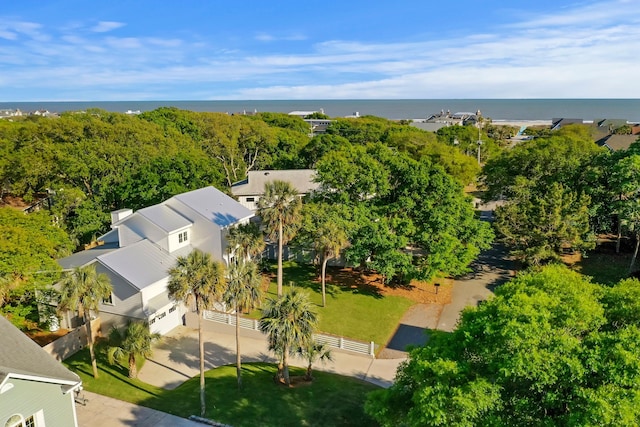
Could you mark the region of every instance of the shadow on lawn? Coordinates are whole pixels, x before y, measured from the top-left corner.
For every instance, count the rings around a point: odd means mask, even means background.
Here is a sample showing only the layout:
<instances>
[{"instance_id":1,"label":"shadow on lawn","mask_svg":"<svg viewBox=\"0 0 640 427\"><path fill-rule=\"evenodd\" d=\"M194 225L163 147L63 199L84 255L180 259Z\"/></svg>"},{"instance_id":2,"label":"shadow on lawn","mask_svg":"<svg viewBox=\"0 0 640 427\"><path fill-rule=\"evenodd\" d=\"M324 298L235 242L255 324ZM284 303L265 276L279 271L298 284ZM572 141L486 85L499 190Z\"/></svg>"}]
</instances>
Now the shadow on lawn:
<instances>
[{"instance_id":1,"label":"shadow on lawn","mask_svg":"<svg viewBox=\"0 0 640 427\"><path fill-rule=\"evenodd\" d=\"M377 388L372 385L355 379L322 372L316 372L314 381L295 387L286 387L274 383L273 378L277 369L274 364L257 363L242 365L243 389L238 391L234 365L230 365L217 370L207 372L205 397L207 418L239 427L246 426L297 426L301 425L316 426L332 425L373 426L377 425L363 411L364 401L368 392ZM199 379L195 376L173 391L167 393L167 406L178 404L180 416L199 415ZM139 426L146 417L141 407L133 413L138 419L125 425ZM305 369L290 367L290 374L294 377L302 377Z\"/></svg>"},{"instance_id":2,"label":"shadow on lawn","mask_svg":"<svg viewBox=\"0 0 640 427\"><path fill-rule=\"evenodd\" d=\"M382 283L379 275L371 273L360 272L352 268L331 267L327 267L327 276L326 281L330 283L343 291L349 290L354 293L381 298L383 297L381 290Z\"/></svg>"}]
</instances>

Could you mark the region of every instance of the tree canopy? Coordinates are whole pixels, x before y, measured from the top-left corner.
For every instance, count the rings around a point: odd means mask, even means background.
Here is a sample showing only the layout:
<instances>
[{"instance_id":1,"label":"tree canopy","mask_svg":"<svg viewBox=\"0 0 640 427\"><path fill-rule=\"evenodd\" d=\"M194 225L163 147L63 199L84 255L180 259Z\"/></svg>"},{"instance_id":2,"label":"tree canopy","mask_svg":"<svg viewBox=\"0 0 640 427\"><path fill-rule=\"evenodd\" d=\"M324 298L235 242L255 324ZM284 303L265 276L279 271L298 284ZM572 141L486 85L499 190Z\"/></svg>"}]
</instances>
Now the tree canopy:
<instances>
[{"instance_id":1,"label":"tree canopy","mask_svg":"<svg viewBox=\"0 0 640 427\"><path fill-rule=\"evenodd\" d=\"M416 160L407 153L400 152L380 144L368 144L346 152L341 150L330 153L319 161L317 167L321 188L316 198L349 206L351 226L349 233L350 246L344 252L348 261L377 270L390 280L394 278L430 278L437 274L454 275L465 273L469 264L483 248L487 248L493 236L489 225L477 219L470 199L464 194L462 186L439 166L424 158Z\"/></svg>"},{"instance_id":2,"label":"tree canopy","mask_svg":"<svg viewBox=\"0 0 640 427\"><path fill-rule=\"evenodd\" d=\"M367 404L367 412L384 425L484 426L561 425L636 426L640 421L640 360L637 356L640 347L639 300L635 298L640 290L640 281L627 279L610 288L594 284L587 278L564 267L553 265L540 270L527 272L497 289L495 297L476 308L469 308L464 311L457 329L452 333L435 333L425 346L412 350L408 361L400 367L395 382L389 389L373 392Z\"/></svg>"}]
</instances>

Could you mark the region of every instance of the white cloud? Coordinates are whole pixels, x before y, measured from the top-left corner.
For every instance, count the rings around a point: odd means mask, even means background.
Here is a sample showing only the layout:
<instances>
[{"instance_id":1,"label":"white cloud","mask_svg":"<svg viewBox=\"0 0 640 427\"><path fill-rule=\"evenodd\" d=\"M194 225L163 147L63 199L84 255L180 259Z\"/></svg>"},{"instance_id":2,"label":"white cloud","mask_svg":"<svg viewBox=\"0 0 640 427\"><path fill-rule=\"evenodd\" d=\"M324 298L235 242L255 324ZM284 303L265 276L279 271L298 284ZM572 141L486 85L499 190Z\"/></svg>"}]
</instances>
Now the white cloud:
<instances>
[{"instance_id":1,"label":"white cloud","mask_svg":"<svg viewBox=\"0 0 640 427\"><path fill-rule=\"evenodd\" d=\"M91 27L91 31L98 33L100 33L109 32L122 27L126 25L125 24L120 22L110 21L100 21L99 23L92 28Z\"/></svg>"},{"instance_id":2,"label":"white cloud","mask_svg":"<svg viewBox=\"0 0 640 427\"><path fill-rule=\"evenodd\" d=\"M93 33L79 32L77 24L55 39L46 33L56 34L35 23L17 21L0 23L0 61L8 65L3 71L3 82L10 81L17 86L38 88L40 93L71 93L77 89L100 99L117 95L124 99L139 96L148 99L173 97L181 99L211 97L235 99L401 98L606 97L640 97L640 89L635 85L637 64L634 52L640 44L640 2L596 2L556 9L551 14L528 17L505 27L485 27L482 32L435 40L387 43L368 43L356 40L327 40L311 45L297 44L298 53L291 55L279 41L306 39L302 34L277 35L261 33L255 39L270 43L269 53L243 51L241 47L225 45L224 40L168 36L164 38L138 34L134 37L113 37L106 33L125 24L103 21L93 28Z\"/></svg>"},{"instance_id":3,"label":"white cloud","mask_svg":"<svg viewBox=\"0 0 640 427\"><path fill-rule=\"evenodd\" d=\"M305 35L298 33L291 34L282 36L277 36L272 34L266 33L259 33L254 36L255 40L263 42L289 41L302 41L308 39Z\"/></svg>"}]
</instances>

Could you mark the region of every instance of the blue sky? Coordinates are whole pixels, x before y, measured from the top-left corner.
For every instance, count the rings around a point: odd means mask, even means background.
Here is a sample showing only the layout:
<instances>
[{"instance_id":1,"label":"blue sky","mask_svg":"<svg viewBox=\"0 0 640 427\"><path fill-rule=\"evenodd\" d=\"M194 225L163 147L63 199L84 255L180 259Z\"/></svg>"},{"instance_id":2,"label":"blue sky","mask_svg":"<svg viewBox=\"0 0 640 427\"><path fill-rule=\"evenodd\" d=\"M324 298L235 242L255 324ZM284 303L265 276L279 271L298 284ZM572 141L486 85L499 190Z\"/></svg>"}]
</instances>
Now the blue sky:
<instances>
[{"instance_id":1,"label":"blue sky","mask_svg":"<svg viewBox=\"0 0 640 427\"><path fill-rule=\"evenodd\" d=\"M179 0L89 1L85 0L5 1L0 9L0 101L215 100L304 99L427 99L450 98L640 98L638 49L640 45L640 0L577 1L523 0L392 1L256 1L236 2Z\"/></svg>"}]
</instances>

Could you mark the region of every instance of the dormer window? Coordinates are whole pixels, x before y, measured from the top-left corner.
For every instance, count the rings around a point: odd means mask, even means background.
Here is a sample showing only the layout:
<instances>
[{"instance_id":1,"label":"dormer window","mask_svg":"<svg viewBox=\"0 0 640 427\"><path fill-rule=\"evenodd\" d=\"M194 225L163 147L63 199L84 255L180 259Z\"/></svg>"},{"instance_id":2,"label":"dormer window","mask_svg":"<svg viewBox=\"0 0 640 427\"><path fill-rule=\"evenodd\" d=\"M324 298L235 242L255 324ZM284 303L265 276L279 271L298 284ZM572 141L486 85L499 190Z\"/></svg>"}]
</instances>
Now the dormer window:
<instances>
[{"instance_id":1,"label":"dormer window","mask_svg":"<svg viewBox=\"0 0 640 427\"><path fill-rule=\"evenodd\" d=\"M188 232L186 231L179 233L178 236L179 243L182 243L187 241L188 239Z\"/></svg>"}]
</instances>

